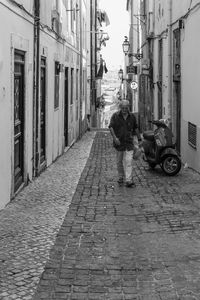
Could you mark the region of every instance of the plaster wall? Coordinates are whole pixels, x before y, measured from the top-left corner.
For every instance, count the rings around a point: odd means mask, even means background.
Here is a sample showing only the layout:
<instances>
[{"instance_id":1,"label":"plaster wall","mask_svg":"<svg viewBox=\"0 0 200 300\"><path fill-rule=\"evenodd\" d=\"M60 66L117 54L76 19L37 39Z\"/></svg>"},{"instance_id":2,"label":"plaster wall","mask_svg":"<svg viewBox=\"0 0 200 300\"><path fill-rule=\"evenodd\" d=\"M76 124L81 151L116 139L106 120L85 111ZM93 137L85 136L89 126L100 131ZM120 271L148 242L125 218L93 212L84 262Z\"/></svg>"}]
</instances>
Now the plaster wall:
<instances>
[{"instance_id":1,"label":"plaster wall","mask_svg":"<svg viewBox=\"0 0 200 300\"><path fill-rule=\"evenodd\" d=\"M32 110L33 73L33 20L25 14L21 14L21 16L12 11L12 6L7 7L8 1L3 1L0 5L0 15L1 23L5 25L0 27L0 103L1 107L0 112L0 137L1 150L0 151L0 209L4 207L10 200L14 192L14 184L13 180L14 172L14 51L15 49L23 51L25 55L25 92L24 125L25 129L24 134L24 181L32 177L32 117L33 109ZM31 0L26 3L30 6Z\"/></svg>"}]
</instances>

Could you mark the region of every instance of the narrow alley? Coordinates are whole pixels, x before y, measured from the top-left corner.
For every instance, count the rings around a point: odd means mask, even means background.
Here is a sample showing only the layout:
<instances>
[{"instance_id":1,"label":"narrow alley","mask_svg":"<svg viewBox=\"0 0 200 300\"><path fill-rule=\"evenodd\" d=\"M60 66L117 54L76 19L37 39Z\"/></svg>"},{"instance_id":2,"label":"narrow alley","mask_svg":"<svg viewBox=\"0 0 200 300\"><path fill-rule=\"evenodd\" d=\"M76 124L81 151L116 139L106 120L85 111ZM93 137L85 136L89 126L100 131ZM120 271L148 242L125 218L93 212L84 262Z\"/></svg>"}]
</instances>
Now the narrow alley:
<instances>
[{"instance_id":1,"label":"narrow alley","mask_svg":"<svg viewBox=\"0 0 200 300\"><path fill-rule=\"evenodd\" d=\"M69 152L55 162L53 176L50 168L24 190L17 199L9 204L6 209L1 211L1 246L0 259L1 263L0 296L1 300L19 299L24 300L32 299L37 300L42 299L99 300L103 299L114 300L122 299L153 300L179 300L200 299L200 286L199 282L200 262L200 217L200 206L199 202L200 188L200 175L188 168L182 170L178 176L172 177L166 177L158 167L153 171L148 169L147 165L142 161L136 161L134 167L134 179L136 186L132 188L118 186L115 165L115 158L109 131L97 131L90 154L75 191L74 187L70 188L68 181L72 176L72 186L76 186L75 182L79 176L74 173L73 165L85 160L95 133L91 132L81 141L74 146L73 152ZM71 166L71 175L69 176L67 165ZM69 198L73 195L72 202Z\"/></svg>"},{"instance_id":2,"label":"narrow alley","mask_svg":"<svg viewBox=\"0 0 200 300\"><path fill-rule=\"evenodd\" d=\"M127 299L131 300L184 299L200 299L199 273L200 269L200 234L199 222L200 210L199 198L200 190L200 176L189 169L184 170L176 177L167 177L158 169L151 171L141 160L135 164L134 173L135 188L118 187L115 165L115 158L109 132L97 132L90 156L80 179L73 199L50 254L50 258L42 275L34 300L45 299L72 299L81 300L86 299L97 300L106 299L110 300Z\"/></svg>"},{"instance_id":3,"label":"narrow alley","mask_svg":"<svg viewBox=\"0 0 200 300\"><path fill-rule=\"evenodd\" d=\"M200 0L43 0L2 0L0 4L1 35L0 54L0 139L1 143L0 158L0 300L200 300L200 121L199 48ZM146 158L146 163L141 157L133 158L142 153ZM113 143L118 151L117 162Z\"/></svg>"}]
</instances>

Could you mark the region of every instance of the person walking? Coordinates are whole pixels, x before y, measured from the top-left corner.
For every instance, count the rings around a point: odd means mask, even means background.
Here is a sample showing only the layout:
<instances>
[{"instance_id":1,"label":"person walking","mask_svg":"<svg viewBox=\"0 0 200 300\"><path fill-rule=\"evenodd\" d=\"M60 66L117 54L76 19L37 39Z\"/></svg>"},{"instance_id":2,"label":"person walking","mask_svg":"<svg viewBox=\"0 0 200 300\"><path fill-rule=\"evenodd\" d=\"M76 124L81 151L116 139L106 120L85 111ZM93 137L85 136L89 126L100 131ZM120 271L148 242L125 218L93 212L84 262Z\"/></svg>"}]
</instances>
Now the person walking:
<instances>
[{"instance_id":1,"label":"person walking","mask_svg":"<svg viewBox=\"0 0 200 300\"><path fill-rule=\"evenodd\" d=\"M127 187L131 187L134 185L132 172L133 168L133 162L134 142L134 138L138 139L138 141L141 141L141 137L139 132L136 118L133 113L130 112L130 104L128 100L122 100L119 107L120 109L111 116L109 127L113 140L113 145L116 150L116 155L118 175L118 183L121 184L123 183L125 178L125 183Z\"/></svg>"}]
</instances>

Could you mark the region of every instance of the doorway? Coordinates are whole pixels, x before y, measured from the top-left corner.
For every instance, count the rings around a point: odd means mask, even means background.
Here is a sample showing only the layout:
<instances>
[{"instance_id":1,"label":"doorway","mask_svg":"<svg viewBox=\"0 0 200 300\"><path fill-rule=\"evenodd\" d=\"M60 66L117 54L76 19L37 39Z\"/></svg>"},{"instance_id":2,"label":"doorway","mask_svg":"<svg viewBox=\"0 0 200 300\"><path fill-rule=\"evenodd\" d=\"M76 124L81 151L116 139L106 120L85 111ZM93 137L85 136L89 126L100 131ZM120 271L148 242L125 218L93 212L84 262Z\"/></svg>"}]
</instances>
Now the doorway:
<instances>
[{"instance_id":1,"label":"doorway","mask_svg":"<svg viewBox=\"0 0 200 300\"><path fill-rule=\"evenodd\" d=\"M175 127L176 137L176 147L179 152L180 152L181 148L181 84L178 80L177 82L174 82L174 98L176 114L176 120L175 124L176 128Z\"/></svg>"},{"instance_id":2,"label":"doorway","mask_svg":"<svg viewBox=\"0 0 200 300\"><path fill-rule=\"evenodd\" d=\"M180 153L181 147L181 45L180 30L178 27L173 33L173 83L174 89L173 100L174 118L173 122L175 125L174 131L176 138L176 143L177 149Z\"/></svg>"},{"instance_id":3,"label":"doorway","mask_svg":"<svg viewBox=\"0 0 200 300\"><path fill-rule=\"evenodd\" d=\"M67 67L65 69L65 77L64 94L64 133L65 143L65 147L69 146L68 145L68 116L69 106L68 99L69 101L68 94L68 90L69 78L68 71L69 71Z\"/></svg>"},{"instance_id":4,"label":"doorway","mask_svg":"<svg viewBox=\"0 0 200 300\"><path fill-rule=\"evenodd\" d=\"M40 166L44 164L46 160L46 60L45 58L41 58L41 69L40 88Z\"/></svg>"},{"instance_id":5,"label":"doorway","mask_svg":"<svg viewBox=\"0 0 200 300\"><path fill-rule=\"evenodd\" d=\"M25 119L24 112L24 75L25 57L24 53L19 51L15 51L14 54L14 192L16 192L24 181L24 123Z\"/></svg>"},{"instance_id":6,"label":"doorway","mask_svg":"<svg viewBox=\"0 0 200 300\"><path fill-rule=\"evenodd\" d=\"M162 119L163 113L163 93L162 89L163 73L163 42L161 38L159 41L158 58L158 80L157 84L158 90L158 119Z\"/></svg>"}]
</instances>

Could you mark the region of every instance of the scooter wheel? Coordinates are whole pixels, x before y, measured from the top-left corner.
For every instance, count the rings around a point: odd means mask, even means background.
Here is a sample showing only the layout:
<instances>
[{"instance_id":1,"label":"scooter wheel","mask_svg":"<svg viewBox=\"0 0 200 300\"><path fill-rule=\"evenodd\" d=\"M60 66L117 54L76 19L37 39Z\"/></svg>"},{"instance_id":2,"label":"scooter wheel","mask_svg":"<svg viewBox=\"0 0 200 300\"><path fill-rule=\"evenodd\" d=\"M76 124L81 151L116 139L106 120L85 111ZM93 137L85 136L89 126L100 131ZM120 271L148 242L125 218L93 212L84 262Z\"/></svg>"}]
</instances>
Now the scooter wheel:
<instances>
[{"instance_id":1,"label":"scooter wheel","mask_svg":"<svg viewBox=\"0 0 200 300\"><path fill-rule=\"evenodd\" d=\"M172 176L176 175L180 170L181 168L181 161L179 157L178 156L170 155L166 155L161 164L161 167L162 169L167 175Z\"/></svg>"}]
</instances>

